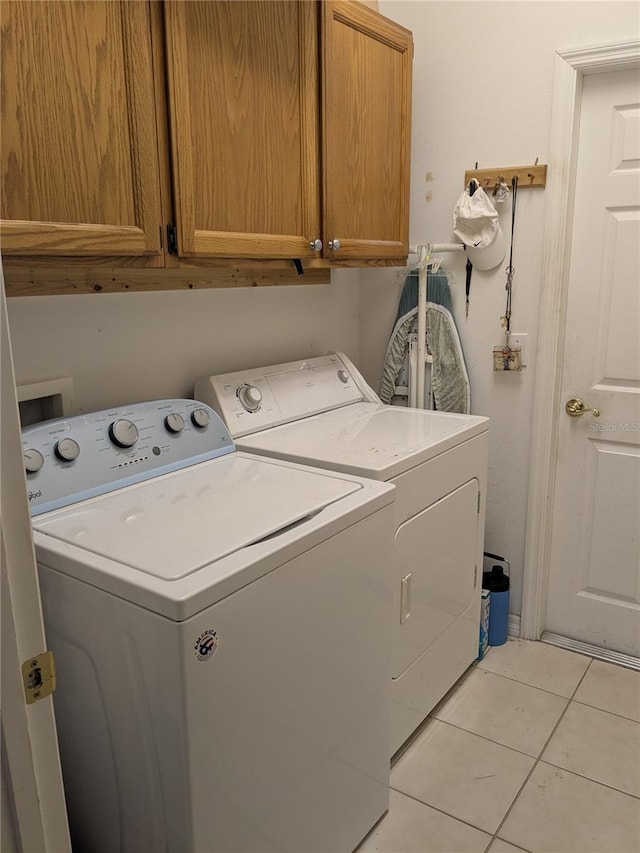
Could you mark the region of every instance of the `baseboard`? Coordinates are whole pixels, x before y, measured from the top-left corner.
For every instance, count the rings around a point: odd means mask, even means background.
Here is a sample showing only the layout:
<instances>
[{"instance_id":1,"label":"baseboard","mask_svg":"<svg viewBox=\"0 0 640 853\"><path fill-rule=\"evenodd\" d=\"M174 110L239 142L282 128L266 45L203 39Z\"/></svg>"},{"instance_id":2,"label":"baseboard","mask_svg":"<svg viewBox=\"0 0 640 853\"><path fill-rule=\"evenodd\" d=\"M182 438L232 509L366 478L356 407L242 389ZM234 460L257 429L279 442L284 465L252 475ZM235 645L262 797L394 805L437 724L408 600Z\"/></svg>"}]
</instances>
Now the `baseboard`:
<instances>
[{"instance_id":1,"label":"baseboard","mask_svg":"<svg viewBox=\"0 0 640 853\"><path fill-rule=\"evenodd\" d=\"M592 658L615 664L638 671L640 671L640 658L595 646L590 644L545 631L541 636L540 640L549 644L592 657ZM513 637L520 637L521 615L510 613L508 617L508 636Z\"/></svg>"},{"instance_id":2,"label":"baseboard","mask_svg":"<svg viewBox=\"0 0 640 853\"><path fill-rule=\"evenodd\" d=\"M572 651L579 653L584 654L596 659L626 667L640 672L640 659L629 655L602 648L586 643L549 632L542 632L541 641Z\"/></svg>"}]
</instances>

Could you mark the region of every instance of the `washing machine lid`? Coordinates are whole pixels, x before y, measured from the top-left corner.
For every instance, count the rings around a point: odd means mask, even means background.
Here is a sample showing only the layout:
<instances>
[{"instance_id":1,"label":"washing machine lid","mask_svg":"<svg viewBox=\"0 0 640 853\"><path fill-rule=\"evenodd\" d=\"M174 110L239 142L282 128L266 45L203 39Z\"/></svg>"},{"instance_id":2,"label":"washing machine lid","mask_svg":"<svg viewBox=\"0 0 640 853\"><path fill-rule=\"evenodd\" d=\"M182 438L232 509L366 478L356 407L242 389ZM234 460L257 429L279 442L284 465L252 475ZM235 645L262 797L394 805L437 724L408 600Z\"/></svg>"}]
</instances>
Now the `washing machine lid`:
<instances>
[{"instance_id":1,"label":"washing machine lid","mask_svg":"<svg viewBox=\"0 0 640 853\"><path fill-rule=\"evenodd\" d=\"M197 574L198 570L292 526L362 488L358 482L275 462L234 453L39 516L33 521L34 530L124 567L116 573L122 581L125 598L128 583L144 586L144 576L154 588L156 580L173 581Z\"/></svg>"},{"instance_id":2,"label":"washing machine lid","mask_svg":"<svg viewBox=\"0 0 640 853\"><path fill-rule=\"evenodd\" d=\"M369 402L359 402L288 424L259 432L237 439L237 446L241 449L279 458L386 481L423 462L488 429L489 419L485 417L411 409Z\"/></svg>"}]
</instances>

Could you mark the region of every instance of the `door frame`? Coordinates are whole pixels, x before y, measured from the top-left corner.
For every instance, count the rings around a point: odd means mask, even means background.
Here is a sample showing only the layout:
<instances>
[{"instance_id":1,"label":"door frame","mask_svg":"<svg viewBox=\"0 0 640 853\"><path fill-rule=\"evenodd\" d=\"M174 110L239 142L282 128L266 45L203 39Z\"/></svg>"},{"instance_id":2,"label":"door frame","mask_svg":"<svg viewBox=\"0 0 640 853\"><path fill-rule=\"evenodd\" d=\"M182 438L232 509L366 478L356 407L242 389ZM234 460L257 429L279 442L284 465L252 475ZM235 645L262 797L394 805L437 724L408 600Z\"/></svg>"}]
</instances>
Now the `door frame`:
<instances>
[{"instance_id":1,"label":"door frame","mask_svg":"<svg viewBox=\"0 0 640 853\"><path fill-rule=\"evenodd\" d=\"M565 335L579 126L583 79L585 75L640 67L640 41L634 40L583 48L558 51L555 57L545 230L532 432L520 635L526 639L539 639L545 628L550 566L552 519L559 425L562 407L560 398Z\"/></svg>"}]
</instances>

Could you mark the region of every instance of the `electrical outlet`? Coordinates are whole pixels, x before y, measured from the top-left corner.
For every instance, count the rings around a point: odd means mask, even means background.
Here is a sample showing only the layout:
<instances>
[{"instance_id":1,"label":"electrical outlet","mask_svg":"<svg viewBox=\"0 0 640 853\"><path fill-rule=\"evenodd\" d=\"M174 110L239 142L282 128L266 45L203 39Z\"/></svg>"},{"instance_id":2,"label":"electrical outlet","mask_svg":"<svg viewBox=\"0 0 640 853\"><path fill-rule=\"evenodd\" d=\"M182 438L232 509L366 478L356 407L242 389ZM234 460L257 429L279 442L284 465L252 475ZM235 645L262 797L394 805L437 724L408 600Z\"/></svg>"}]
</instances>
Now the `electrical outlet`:
<instances>
[{"instance_id":1,"label":"electrical outlet","mask_svg":"<svg viewBox=\"0 0 640 853\"><path fill-rule=\"evenodd\" d=\"M521 366L524 367L528 365L528 333L520 333L514 332L510 334L509 341L509 346L514 349L516 348L520 348L520 356Z\"/></svg>"}]
</instances>

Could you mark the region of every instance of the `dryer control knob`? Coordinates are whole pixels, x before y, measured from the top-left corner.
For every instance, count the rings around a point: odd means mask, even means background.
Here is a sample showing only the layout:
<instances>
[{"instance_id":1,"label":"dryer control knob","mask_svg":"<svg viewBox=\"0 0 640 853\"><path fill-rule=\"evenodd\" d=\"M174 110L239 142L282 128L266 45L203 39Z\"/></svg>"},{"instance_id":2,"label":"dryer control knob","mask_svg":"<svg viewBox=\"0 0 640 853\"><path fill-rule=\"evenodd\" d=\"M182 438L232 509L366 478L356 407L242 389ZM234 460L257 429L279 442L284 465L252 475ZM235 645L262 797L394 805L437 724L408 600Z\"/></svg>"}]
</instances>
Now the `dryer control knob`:
<instances>
[{"instance_id":1,"label":"dryer control knob","mask_svg":"<svg viewBox=\"0 0 640 853\"><path fill-rule=\"evenodd\" d=\"M109 436L115 445L122 448L128 448L133 446L136 442L139 436L137 427L132 421L125 419L120 419L113 422L109 428Z\"/></svg>"},{"instance_id":2,"label":"dryer control knob","mask_svg":"<svg viewBox=\"0 0 640 853\"><path fill-rule=\"evenodd\" d=\"M56 443L54 450L56 457L60 460L66 462L73 462L80 455L80 446L74 439L68 438L63 438Z\"/></svg>"},{"instance_id":3,"label":"dryer control knob","mask_svg":"<svg viewBox=\"0 0 640 853\"><path fill-rule=\"evenodd\" d=\"M349 375L346 370L342 369L340 369L336 372L338 377L341 382L346 384L349 380Z\"/></svg>"},{"instance_id":4,"label":"dryer control knob","mask_svg":"<svg viewBox=\"0 0 640 853\"><path fill-rule=\"evenodd\" d=\"M209 425L210 421L210 416L207 410L202 408L196 408L191 414L191 420L194 426L198 428L203 429Z\"/></svg>"},{"instance_id":5,"label":"dryer control knob","mask_svg":"<svg viewBox=\"0 0 640 853\"><path fill-rule=\"evenodd\" d=\"M243 385L238 388L237 393L239 400L245 409L250 412L254 412L259 408L262 401L262 393L257 387L250 385Z\"/></svg>"},{"instance_id":6,"label":"dryer control knob","mask_svg":"<svg viewBox=\"0 0 640 853\"><path fill-rule=\"evenodd\" d=\"M38 451L32 448L24 451L23 457L24 459L25 469L27 473L35 473L41 469L44 463L44 456Z\"/></svg>"},{"instance_id":7,"label":"dryer control knob","mask_svg":"<svg viewBox=\"0 0 640 853\"><path fill-rule=\"evenodd\" d=\"M183 417L179 413L173 412L165 416L164 423L167 431L173 434L178 434L183 431L185 424Z\"/></svg>"}]
</instances>

